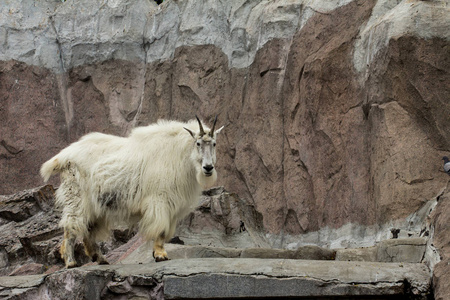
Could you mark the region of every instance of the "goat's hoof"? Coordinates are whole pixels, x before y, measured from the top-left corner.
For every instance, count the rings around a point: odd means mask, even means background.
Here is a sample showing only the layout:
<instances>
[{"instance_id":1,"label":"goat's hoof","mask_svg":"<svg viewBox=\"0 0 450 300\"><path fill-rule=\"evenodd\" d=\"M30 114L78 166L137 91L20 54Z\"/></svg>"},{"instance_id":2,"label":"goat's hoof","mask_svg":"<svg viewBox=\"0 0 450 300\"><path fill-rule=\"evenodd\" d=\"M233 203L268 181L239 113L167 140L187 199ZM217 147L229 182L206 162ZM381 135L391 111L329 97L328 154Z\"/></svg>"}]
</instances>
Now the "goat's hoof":
<instances>
[{"instance_id":1,"label":"goat's hoof","mask_svg":"<svg viewBox=\"0 0 450 300\"><path fill-rule=\"evenodd\" d=\"M109 263L102 255L98 255L97 253L93 255L91 259L93 263L94 262L98 262L99 265L108 265Z\"/></svg>"},{"instance_id":2,"label":"goat's hoof","mask_svg":"<svg viewBox=\"0 0 450 300\"><path fill-rule=\"evenodd\" d=\"M77 267L77 265L76 261L70 261L66 263L66 268L68 269Z\"/></svg>"},{"instance_id":3,"label":"goat's hoof","mask_svg":"<svg viewBox=\"0 0 450 300\"><path fill-rule=\"evenodd\" d=\"M166 261L170 259L167 257L162 256L158 256L156 257L155 258L155 262L157 262Z\"/></svg>"},{"instance_id":4,"label":"goat's hoof","mask_svg":"<svg viewBox=\"0 0 450 300\"><path fill-rule=\"evenodd\" d=\"M155 251L153 251L153 257L156 263L157 262L165 261L169 260L168 256L167 255L165 252L165 250L161 255L161 253L157 255L155 255Z\"/></svg>"}]
</instances>

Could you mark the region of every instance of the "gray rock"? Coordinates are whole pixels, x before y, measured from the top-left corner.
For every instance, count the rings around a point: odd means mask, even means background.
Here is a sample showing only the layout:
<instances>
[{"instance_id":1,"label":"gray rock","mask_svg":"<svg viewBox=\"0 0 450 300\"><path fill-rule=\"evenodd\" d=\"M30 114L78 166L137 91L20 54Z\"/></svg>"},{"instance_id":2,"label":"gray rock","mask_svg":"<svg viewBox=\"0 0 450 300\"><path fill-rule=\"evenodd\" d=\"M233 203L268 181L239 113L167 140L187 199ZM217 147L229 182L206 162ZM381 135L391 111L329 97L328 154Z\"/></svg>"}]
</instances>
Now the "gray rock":
<instances>
[{"instance_id":1,"label":"gray rock","mask_svg":"<svg viewBox=\"0 0 450 300\"><path fill-rule=\"evenodd\" d=\"M376 256L378 261L383 262L408 262L415 263L422 262L426 251L427 239L423 238L411 238L409 239L395 239L385 240L380 242L377 247L377 252Z\"/></svg>"},{"instance_id":2,"label":"gray rock","mask_svg":"<svg viewBox=\"0 0 450 300\"><path fill-rule=\"evenodd\" d=\"M172 58L177 47L184 45L215 45L227 54L231 67L246 67L252 63L257 51L269 41L278 37L291 38L300 27L316 12L325 13L345 4L349 1L329 1L325 4L298 0L289 3L265 1L257 2L247 0L243 1L228 1L218 4L214 1L167 1L158 7L154 1L140 0L129 2L124 0L107 2L83 0L72 2L22 0L0 4L0 36L6 37L0 41L0 61L14 59L32 65L44 66L59 73L81 65L96 63L111 59L153 62Z\"/></svg>"},{"instance_id":3,"label":"gray rock","mask_svg":"<svg viewBox=\"0 0 450 300\"><path fill-rule=\"evenodd\" d=\"M377 247L364 247L366 248L361 248L337 249L336 252L336 260L341 261L373 261L371 262L377 261Z\"/></svg>"},{"instance_id":4,"label":"gray rock","mask_svg":"<svg viewBox=\"0 0 450 300\"><path fill-rule=\"evenodd\" d=\"M13 282L9 277L0 277L0 284L2 296L10 297L14 293L18 294L22 291L21 299L33 299L25 293L34 292L34 297L38 294L54 298L77 299L81 298L98 299L120 294L124 297L141 297L145 299L226 298L263 297L337 297L341 296L352 297L413 297L417 299L425 299L430 287L429 269L424 264L314 261L274 259L235 259L213 258L205 259L176 260L157 263L130 265L93 266L62 271L47 276L20 278Z\"/></svg>"},{"instance_id":5,"label":"gray rock","mask_svg":"<svg viewBox=\"0 0 450 300\"><path fill-rule=\"evenodd\" d=\"M213 258L247 258L270 259L296 259L319 260L335 260L336 251L322 248L315 246L307 246L301 247L295 250L273 249L267 248L234 248L214 247L202 245L182 245L166 244L165 248L170 259ZM151 247L149 244L143 243L140 246L120 262L125 264L148 263L153 262Z\"/></svg>"},{"instance_id":6,"label":"gray rock","mask_svg":"<svg viewBox=\"0 0 450 300\"><path fill-rule=\"evenodd\" d=\"M390 39L400 36L407 35L411 35L427 39L438 37L450 40L450 33L448 29L450 26L450 19L447 17L450 11L447 5L443 2L415 1L400 1L382 0L377 2L374 8L370 19L365 23L361 29L361 38L356 42L353 61L356 69L361 74L363 78L369 76L369 67L379 52L384 50Z\"/></svg>"},{"instance_id":7,"label":"gray rock","mask_svg":"<svg viewBox=\"0 0 450 300\"><path fill-rule=\"evenodd\" d=\"M424 261L427 244L427 238L403 238L399 239L391 239L380 241L376 246L370 247L347 249L336 249L336 260L345 261L356 261L391 262L400 262L419 263Z\"/></svg>"},{"instance_id":8,"label":"gray rock","mask_svg":"<svg viewBox=\"0 0 450 300\"><path fill-rule=\"evenodd\" d=\"M321 248L317 246L304 246L294 250L271 249L255 248L251 248L243 249L240 257L245 258L275 258L296 259L319 260L334 260L336 255L336 251L328 249Z\"/></svg>"}]
</instances>

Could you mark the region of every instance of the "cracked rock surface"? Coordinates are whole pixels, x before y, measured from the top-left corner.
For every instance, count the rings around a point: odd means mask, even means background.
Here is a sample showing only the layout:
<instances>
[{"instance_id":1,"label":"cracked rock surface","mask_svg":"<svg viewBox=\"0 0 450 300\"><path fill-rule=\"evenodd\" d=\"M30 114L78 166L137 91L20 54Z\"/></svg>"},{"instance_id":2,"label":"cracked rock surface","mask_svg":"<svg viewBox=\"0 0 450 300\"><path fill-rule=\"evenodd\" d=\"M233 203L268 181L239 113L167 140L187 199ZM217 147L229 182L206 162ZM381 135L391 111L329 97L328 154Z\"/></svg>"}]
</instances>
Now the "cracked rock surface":
<instances>
[{"instance_id":1,"label":"cracked rock surface","mask_svg":"<svg viewBox=\"0 0 450 300\"><path fill-rule=\"evenodd\" d=\"M429 269L421 264L397 264L358 262L326 262L309 260L257 259L234 259L212 258L204 259L173 260L160 263L133 265L90 266L57 272L46 276L24 277L14 281L7 277L0 278L0 286L8 287L17 293L22 292L21 299L33 299L33 297L43 297L47 299L57 298L63 295L65 299L113 299L139 297L146 299L232 298L261 297L330 297L344 295L348 298L366 296L390 297L397 296L399 300L405 298L425 299L430 287Z\"/></svg>"}]
</instances>

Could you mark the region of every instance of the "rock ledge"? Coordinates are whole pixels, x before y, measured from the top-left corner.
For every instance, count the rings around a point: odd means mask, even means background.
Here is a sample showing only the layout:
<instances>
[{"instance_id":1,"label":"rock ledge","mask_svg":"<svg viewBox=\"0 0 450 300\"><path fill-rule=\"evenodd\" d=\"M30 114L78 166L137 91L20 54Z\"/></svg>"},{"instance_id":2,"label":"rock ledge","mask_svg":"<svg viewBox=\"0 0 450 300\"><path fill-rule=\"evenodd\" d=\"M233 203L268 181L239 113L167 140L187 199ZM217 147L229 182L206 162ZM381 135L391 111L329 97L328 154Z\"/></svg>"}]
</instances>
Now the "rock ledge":
<instances>
[{"instance_id":1,"label":"rock ledge","mask_svg":"<svg viewBox=\"0 0 450 300\"><path fill-rule=\"evenodd\" d=\"M259 297L263 298L276 297L332 297L345 296L350 299L364 297L377 297L377 299L386 299L394 296L398 299L426 299L431 283L428 268L423 264L328 261L243 258L239 259L211 258L209 259L181 259L158 263L131 265L90 266L56 272L50 275L7 277L0 277L1 296L11 300L20 294L20 299L51 299L61 297L68 299L126 299L137 297L144 299L240 298Z\"/></svg>"}]
</instances>

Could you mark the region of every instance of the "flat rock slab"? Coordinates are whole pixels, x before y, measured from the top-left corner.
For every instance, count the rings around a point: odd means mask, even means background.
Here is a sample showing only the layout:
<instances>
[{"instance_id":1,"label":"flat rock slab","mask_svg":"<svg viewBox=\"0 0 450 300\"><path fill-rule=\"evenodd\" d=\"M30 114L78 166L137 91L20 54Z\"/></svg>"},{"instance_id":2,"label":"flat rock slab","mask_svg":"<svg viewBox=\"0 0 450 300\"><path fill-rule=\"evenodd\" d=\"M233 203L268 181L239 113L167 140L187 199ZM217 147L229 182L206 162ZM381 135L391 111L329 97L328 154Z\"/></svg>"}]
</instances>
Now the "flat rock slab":
<instances>
[{"instance_id":1,"label":"flat rock slab","mask_svg":"<svg viewBox=\"0 0 450 300\"><path fill-rule=\"evenodd\" d=\"M334 260L336 255L336 251L315 246L304 246L294 250L262 248L236 248L214 247L199 245L186 245L166 244L165 248L170 259L214 258L247 258L270 259L293 259L316 260ZM154 260L150 246L141 241L137 248L132 252L120 259L120 263L127 264L150 263Z\"/></svg>"},{"instance_id":2,"label":"flat rock slab","mask_svg":"<svg viewBox=\"0 0 450 300\"><path fill-rule=\"evenodd\" d=\"M45 295L60 296L66 299L93 299L123 297L140 297L144 299L182 299L241 298L256 297L260 298L285 297L330 297L343 296L347 298L372 297L379 299L386 299L390 297L403 298L425 299L430 289L430 271L424 264L326 261L276 259L262 259L242 258L238 259L220 258L210 258L208 259L181 259L157 263L130 265L91 266L60 271L47 276L28 278L14 277L0 277L0 296L7 298L13 295L18 295L20 290L25 291L20 299L31 299Z\"/></svg>"}]
</instances>

